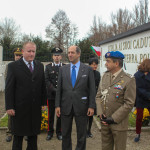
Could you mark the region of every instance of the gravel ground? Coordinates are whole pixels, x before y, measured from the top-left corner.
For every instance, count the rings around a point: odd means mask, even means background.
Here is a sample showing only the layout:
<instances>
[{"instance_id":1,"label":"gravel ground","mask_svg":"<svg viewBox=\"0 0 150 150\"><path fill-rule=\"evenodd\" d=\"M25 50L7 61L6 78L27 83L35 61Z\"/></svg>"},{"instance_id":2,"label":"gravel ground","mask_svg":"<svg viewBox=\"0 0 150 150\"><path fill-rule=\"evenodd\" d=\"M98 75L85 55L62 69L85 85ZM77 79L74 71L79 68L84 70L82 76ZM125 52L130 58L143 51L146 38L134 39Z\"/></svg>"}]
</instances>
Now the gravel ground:
<instances>
[{"instance_id":1,"label":"gravel ground","mask_svg":"<svg viewBox=\"0 0 150 150\"><path fill-rule=\"evenodd\" d=\"M150 130L148 131L143 131L141 134L141 140L137 143L134 142L135 132L136 131L128 131L127 146L127 150L150 150L150 141L149 143L150 135ZM58 141L55 134L52 140L48 141L44 140L46 139L46 132L42 132L38 137L38 150L61 150L61 141ZM94 122L92 128L93 138L88 138L87 141L87 150L101 150L101 135L99 130L95 123ZM0 150L11 150L12 144L12 142L8 143L5 141L6 135L6 130L0 130ZM4 96L1 92L0 94L0 117L5 113L4 104ZM75 122L73 125L72 136L72 140L73 150L75 149L76 143L76 133ZM24 141L23 144L23 150L27 149L26 148L26 141Z\"/></svg>"}]
</instances>

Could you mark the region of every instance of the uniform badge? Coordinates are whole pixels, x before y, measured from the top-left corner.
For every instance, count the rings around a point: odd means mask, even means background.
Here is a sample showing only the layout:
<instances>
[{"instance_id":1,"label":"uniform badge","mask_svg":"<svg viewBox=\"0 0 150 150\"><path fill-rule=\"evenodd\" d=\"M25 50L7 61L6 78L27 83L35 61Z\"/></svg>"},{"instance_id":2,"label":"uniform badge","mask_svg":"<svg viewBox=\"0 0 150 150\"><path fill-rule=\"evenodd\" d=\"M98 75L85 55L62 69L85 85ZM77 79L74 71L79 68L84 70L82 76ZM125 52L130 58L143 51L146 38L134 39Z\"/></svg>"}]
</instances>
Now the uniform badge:
<instances>
[{"instance_id":1,"label":"uniform badge","mask_svg":"<svg viewBox=\"0 0 150 150\"><path fill-rule=\"evenodd\" d=\"M116 96L116 98L119 98L119 93L117 91Z\"/></svg>"},{"instance_id":2,"label":"uniform badge","mask_svg":"<svg viewBox=\"0 0 150 150\"><path fill-rule=\"evenodd\" d=\"M116 86L115 84L114 89L119 89L120 90L124 88L119 84L117 85Z\"/></svg>"}]
</instances>

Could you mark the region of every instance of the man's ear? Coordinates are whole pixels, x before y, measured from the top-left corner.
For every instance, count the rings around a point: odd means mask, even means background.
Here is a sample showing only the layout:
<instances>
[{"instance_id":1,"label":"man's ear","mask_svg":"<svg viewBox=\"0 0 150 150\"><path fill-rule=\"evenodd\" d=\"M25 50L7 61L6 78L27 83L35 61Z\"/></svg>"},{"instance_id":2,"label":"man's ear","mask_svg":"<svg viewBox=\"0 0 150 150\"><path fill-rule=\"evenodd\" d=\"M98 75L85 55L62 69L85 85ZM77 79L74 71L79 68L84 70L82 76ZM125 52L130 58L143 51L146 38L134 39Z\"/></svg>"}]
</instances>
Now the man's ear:
<instances>
[{"instance_id":1,"label":"man's ear","mask_svg":"<svg viewBox=\"0 0 150 150\"><path fill-rule=\"evenodd\" d=\"M117 61L115 63L117 68L119 66L119 62Z\"/></svg>"}]
</instances>

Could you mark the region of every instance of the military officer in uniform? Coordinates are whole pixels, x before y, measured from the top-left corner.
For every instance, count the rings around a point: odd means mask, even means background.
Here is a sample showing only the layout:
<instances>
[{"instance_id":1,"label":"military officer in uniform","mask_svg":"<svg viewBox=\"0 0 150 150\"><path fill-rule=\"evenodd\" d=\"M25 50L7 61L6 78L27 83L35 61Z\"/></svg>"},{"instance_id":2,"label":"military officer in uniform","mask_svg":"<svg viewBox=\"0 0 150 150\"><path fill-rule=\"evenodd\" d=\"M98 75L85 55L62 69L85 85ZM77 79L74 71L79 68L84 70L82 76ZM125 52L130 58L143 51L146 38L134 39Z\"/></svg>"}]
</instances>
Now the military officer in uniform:
<instances>
[{"instance_id":1,"label":"military officer in uniform","mask_svg":"<svg viewBox=\"0 0 150 150\"><path fill-rule=\"evenodd\" d=\"M127 133L128 127L128 116L135 103L136 91L136 85L134 77L124 72L122 68L123 66L123 62L124 56L121 52L117 51L110 51L112 52L108 52L105 54L106 62L106 66L107 70L104 74L102 78L101 82L99 86L98 92L96 96L97 110L97 115L100 117L101 123L102 146L102 150L125 150L126 148Z\"/></svg>"},{"instance_id":2,"label":"military officer in uniform","mask_svg":"<svg viewBox=\"0 0 150 150\"><path fill-rule=\"evenodd\" d=\"M52 136L53 137L54 130L54 126L55 110L55 100L57 85L59 69L59 67L63 66L64 64L59 61L62 59L61 52L62 54L63 50L59 48L53 48L51 52L53 55L53 62L47 65L45 71L45 76L47 91L47 95L48 99L47 103L48 107L48 135L46 139L47 140L51 140ZM61 118L59 117L57 117L56 128L56 132L58 140L62 140L61 127Z\"/></svg>"}]
</instances>

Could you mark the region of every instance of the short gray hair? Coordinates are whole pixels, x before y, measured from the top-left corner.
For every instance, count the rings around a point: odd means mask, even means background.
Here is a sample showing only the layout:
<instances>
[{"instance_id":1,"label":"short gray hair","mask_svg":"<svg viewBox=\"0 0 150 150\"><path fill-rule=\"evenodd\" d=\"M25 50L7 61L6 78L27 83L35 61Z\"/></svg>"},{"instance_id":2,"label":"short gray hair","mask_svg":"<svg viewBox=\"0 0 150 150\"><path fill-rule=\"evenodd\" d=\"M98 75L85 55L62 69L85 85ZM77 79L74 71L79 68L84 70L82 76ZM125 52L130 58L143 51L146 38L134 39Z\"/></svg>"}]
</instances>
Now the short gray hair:
<instances>
[{"instance_id":1,"label":"short gray hair","mask_svg":"<svg viewBox=\"0 0 150 150\"><path fill-rule=\"evenodd\" d=\"M77 51L75 52L80 53L81 56L81 50L77 45L76 50Z\"/></svg>"}]
</instances>

